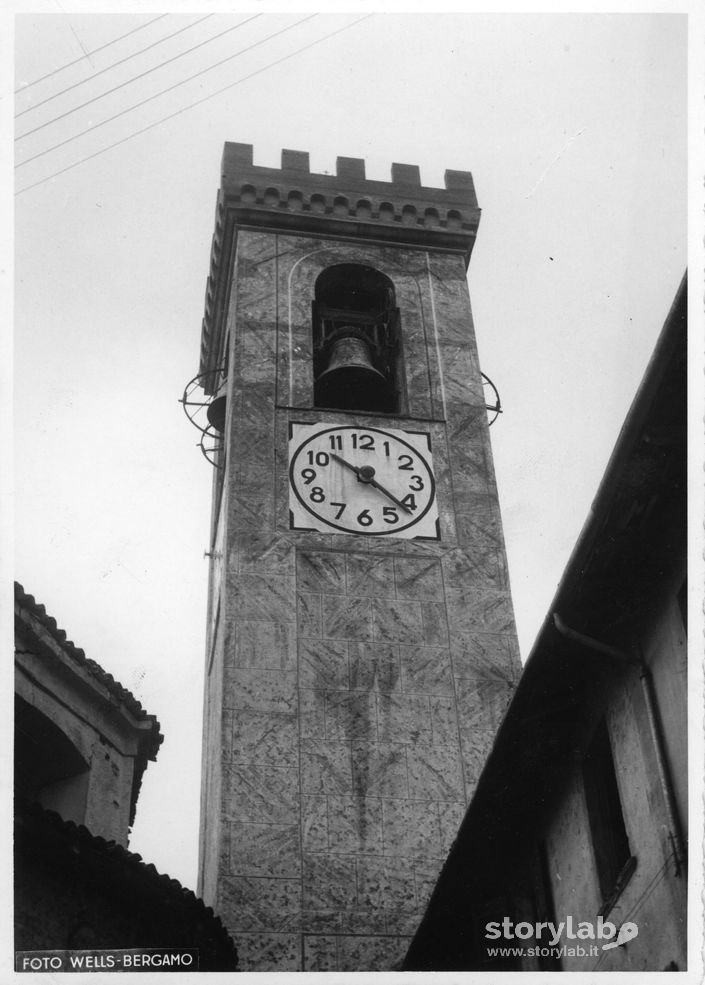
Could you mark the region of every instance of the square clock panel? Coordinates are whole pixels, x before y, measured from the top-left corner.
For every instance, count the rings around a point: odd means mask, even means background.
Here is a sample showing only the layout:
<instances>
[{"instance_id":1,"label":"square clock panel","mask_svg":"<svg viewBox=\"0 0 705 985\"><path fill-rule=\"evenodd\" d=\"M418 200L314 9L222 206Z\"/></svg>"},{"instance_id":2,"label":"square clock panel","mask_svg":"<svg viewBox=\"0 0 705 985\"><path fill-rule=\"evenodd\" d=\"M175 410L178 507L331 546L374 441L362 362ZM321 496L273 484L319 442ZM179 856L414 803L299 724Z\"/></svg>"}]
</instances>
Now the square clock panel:
<instances>
[{"instance_id":1,"label":"square clock panel","mask_svg":"<svg viewBox=\"0 0 705 985\"><path fill-rule=\"evenodd\" d=\"M397 429L319 423L312 424L290 423L289 446L290 528L361 535L388 535L408 539L440 539L430 435L425 433L404 431Z\"/></svg>"}]
</instances>

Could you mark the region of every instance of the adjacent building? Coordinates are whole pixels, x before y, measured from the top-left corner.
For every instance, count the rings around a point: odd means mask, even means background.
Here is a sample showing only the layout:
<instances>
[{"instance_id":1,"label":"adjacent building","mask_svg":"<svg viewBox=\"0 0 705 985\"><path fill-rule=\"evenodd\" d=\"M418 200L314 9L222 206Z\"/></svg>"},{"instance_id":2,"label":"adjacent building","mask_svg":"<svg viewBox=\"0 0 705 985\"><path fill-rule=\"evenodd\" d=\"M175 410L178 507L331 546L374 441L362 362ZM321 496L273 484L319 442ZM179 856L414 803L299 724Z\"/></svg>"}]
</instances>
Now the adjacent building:
<instances>
[{"instance_id":1,"label":"adjacent building","mask_svg":"<svg viewBox=\"0 0 705 985\"><path fill-rule=\"evenodd\" d=\"M404 963L405 970L478 970L658 971L686 969L688 792L687 787L687 590L686 347L687 293L684 279L623 427L592 508L500 728L470 806ZM570 937L567 925L557 941L563 952L547 946L552 933L542 924L570 921L574 935L584 923L583 935ZM586 930L601 919L614 925L615 936L591 939Z\"/></svg>"},{"instance_id":2,"label":"adjacent building","mask_svg":"<svg viewBox=\"0 0 705 985\"><path fill-rule=\"evenodd\" d=\"M158 720L144 710L134 696L72 642L34 598L15 583L15 949L19 951L188 948L202 969L233 970L237 963L235 948L218 918L195 895L127 849L129 830L134 818L141 781L148 762L155 759L162 740Z\"/></svg>"}]
</instances>

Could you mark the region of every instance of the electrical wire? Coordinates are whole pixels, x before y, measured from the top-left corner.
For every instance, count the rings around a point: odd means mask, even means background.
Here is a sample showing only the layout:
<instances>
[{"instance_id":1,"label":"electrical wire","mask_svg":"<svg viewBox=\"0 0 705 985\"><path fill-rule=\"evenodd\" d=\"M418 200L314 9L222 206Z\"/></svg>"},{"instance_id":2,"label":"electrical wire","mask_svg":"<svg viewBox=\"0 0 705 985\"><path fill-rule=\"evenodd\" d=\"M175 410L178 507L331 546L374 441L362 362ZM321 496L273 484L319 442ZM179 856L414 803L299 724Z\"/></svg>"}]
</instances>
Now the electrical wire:
<instances>
[{"instance_id":1,"label":"electrical wire","mask_svg":"<svg viewBox=\"0 0 705 985\"><path fill-rule=\"evenodd\" d=\"M189 110L194 108L248 80L331 38L355 26L374 15L370 13L288 54L236 81L172 113L96 152L83 158L76 162L42 179L15 192L15 197L33 189L127 142L135 137L147 132Z\"/></svg>"},{"instance_id":2,"label":"electrical wire","mask_svg":"<svg viewBox=\"0 0 705 985\"><path fill-rule=\"evenodd\" d=\"M85 129L18 163L15 167L17 169L89 133L166 94L247 52L273 38L290 30L318 15L314 13L252 44L201 70L193 75L174 84L124 109L110 117ZM251 20L263 15L255 15Z\"/></svg>"},{"instance_id":3,"label":"electrical wire","mask_svg":"<svg viewBox=\"0 0 705 985\"><path fill-rule=\"evenodd\" d=\"M129 84L145 77L188 54L209 43L216 40L233 31L262 16L261 14L256 14L243 21L205 40L149 69L100 94L85 101L77 106L22 134L15 138L16 142L37 132L52 124L57 122L67 117L106 96L110 95L123 88ZM166 92L172 88L191 80L186 78L180 83L168 88L141 102L136 104L131 108L136 108ZM190 78L196 78L201 73L197 73ZM200 20L204 20L213 15L208 15ZM100 123L95 125L100 127L104 123ZM217 67L220 62L210 67ZM79 136L90 131L83 131ZM199 21L189 26L195 26ZM117 114L113 119L122 114ZM104 122L110 122L110 120L102 121ZM130 111L126 110L122 113ZM55 146L62 146L60 144ZM209 69L203 70L208 71Z\"/></svg>"},{"instance_id":4,"label":"electrical wire","mask_svg":"<svg viewBox=\"0 0 705 985\"><path fill-rule=\"evenodd\" d=\"M75 60L65 64L41 77L23 85L15 89L15 94L23 92L35 85L70 67L79 63L85 58L104 50L109 47L166 17L168 14L162 14L143 24L89 52L83 54Z\"/></svg>"},{"instance_id":5,"label":"electrical wire","mask_svg":"<svg viewBox=\"0 0 705 985\"><path fill-rule=\"evenodd\" d=\"M74 89L117 67L172 38L196 26L214 15L209 14L139 50L79 81L16 114L14 118L17 119ZM212 38L200 43L153 68L123 83L115 88L97 96L32 130L28 131L16 139L20 139L54 122L120 88L181 57L236 28L232 27Z\"/></svg>"}]
</instances>

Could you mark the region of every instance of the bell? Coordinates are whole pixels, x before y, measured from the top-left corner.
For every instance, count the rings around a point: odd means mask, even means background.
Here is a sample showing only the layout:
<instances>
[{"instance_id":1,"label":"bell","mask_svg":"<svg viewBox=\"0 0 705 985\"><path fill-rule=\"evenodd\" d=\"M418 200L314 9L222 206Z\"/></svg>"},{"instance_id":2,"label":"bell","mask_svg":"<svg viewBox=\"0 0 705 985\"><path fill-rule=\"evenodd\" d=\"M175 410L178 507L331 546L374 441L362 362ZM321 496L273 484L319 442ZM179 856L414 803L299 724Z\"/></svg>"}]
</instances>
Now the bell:
<instances>
[{"instance_id":1,"label":"bell","mask_svg":"<svg viewBox=\"0 0 705 985\"><path fill-rule=\"evenodd\" d=\"M226 408L226 399L225 395L218 396L209 404L206 412L206 416L209 423L216 431L221 433L225 430Z\"/></svg>"},{"instance_id":2,"label":"bell","mask_svg":"<svg viewBox=\"0 0 705 985\"><path fill-rule=\"evenodd\" d=\"M373 366L368 345L364 339L351 335L337 339L331 346L328 366L315 381L315 406L346 410L387 412L391 411L392 395L390 385L383 375Z\"/></svg>"}]
</instances>

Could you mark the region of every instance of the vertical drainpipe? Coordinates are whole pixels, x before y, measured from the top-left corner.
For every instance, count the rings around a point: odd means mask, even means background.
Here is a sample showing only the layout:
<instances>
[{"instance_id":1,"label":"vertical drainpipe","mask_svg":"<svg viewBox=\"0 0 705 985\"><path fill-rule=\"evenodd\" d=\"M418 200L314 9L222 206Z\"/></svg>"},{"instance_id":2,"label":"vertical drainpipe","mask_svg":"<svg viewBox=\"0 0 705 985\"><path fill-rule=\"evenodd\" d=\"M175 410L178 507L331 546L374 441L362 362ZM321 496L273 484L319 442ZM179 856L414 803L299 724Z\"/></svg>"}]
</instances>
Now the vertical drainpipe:
<instances>
[{"instance_id":1,"label":"vertical drainpipe","mask_svg":"<svg viewBox=\"0 0 705 985\"><path fill-rule=\"evenodd\" d=\"M668 832L676 862L675 875L679 875L685 869L687 858L678 818L673 785L665 753L665 743L661 727L652 675L643 658L632 657L625 652L572 629L565 624L556 611L553 615L553 622L558 632L566 638L602 655L607 656L629 665L639 667L641 685L657 764L657 769L665 805L668 825Z\"/></svg>"}]
</instances>

